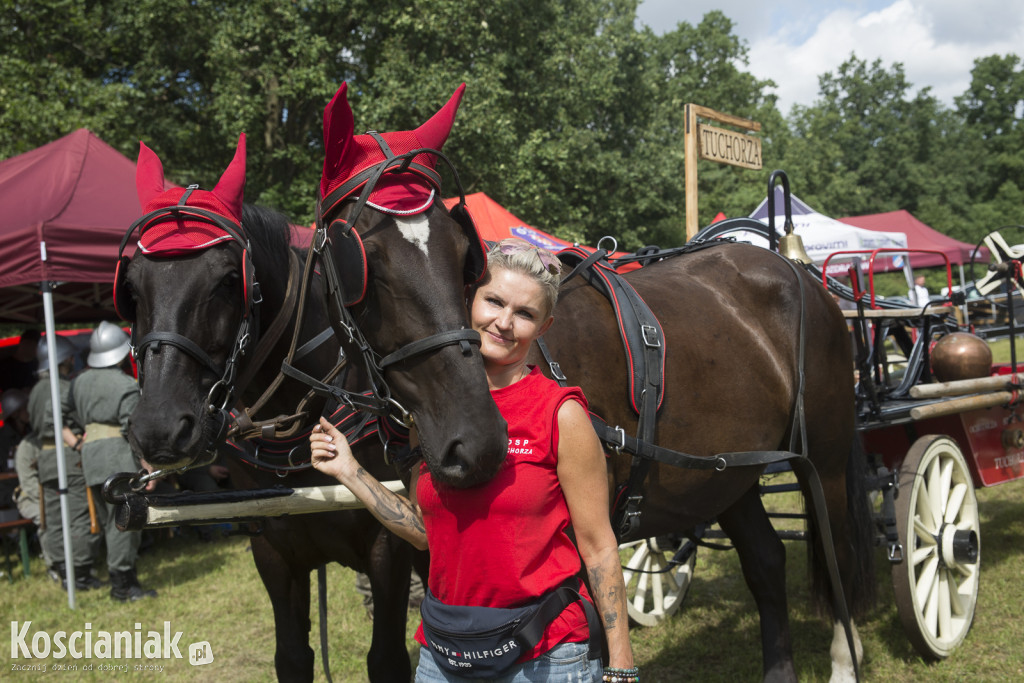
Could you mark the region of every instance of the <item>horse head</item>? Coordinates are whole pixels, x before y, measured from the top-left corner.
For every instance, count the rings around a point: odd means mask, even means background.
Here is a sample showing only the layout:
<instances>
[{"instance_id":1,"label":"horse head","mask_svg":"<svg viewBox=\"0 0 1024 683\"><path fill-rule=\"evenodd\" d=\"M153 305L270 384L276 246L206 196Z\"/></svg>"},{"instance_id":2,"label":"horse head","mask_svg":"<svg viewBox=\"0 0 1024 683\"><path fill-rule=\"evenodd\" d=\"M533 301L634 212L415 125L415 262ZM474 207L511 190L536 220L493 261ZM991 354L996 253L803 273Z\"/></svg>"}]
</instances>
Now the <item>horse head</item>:
<instances>
[{"instance_id":1,"label":"horse head","mask_svg":"<svg viewBox=\"0 0 1024 683\"><path fill-rule=\"evenodd\" d=\"M259 299L246 234L242 226L242 200L245 178L245 134L240 137L234 158L212 192L195 187L166 189L161 161L153 151L141 143L137 171L137 188L144 215L131 228L122 243L122 252L135 231L139 231L138 248L133 259L121 255L115 279L115 304L120 315L133 323L132 334L139 372L140 400L130 419L128 437L133 449L156 468L174 468L194 463L222 439L232 401L238 363L256 334L254 315Z\"/></svg>"},{"instance_id":2,"label":"horse head","mask_svg":"<svg viewBox=\"0 0 1024 683\"><path fill-rule=\"evenodd\" d=\"M483 275L485 264L483 245L462 202L448 212L439 198L441 179L435 168L438 157L448 162L441 152L463 93L464 84L438 113L414 131L356 135L344 83L326 108L324 118L325 157L314 246L324 263L330 318L350 360L361 358L380 401L414 425L427 463L435 479L452 486L468 486L488 480L497 472L507 452L507 427L489 393L479 347L479 335L471 329L466 304L466 289Z\"/></svg>"}]
</instances>

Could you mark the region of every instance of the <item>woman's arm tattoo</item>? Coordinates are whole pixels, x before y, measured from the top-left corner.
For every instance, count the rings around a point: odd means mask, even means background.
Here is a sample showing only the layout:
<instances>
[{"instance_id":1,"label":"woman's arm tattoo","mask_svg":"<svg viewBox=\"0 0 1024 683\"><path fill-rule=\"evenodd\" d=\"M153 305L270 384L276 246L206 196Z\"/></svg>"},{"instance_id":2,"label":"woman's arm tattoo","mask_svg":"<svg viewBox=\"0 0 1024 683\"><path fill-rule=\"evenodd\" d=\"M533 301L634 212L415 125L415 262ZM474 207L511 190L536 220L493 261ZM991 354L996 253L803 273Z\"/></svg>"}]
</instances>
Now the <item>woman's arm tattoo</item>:
<instances>
[{"instance_id":1,"label":"woman's arm tattoo","mask_svg":"<svg viewBox=\"0 0 1024 683\"><path fill-rule=\"evenodd\" d=\"M613 581L608 581L603 568L598 567L589 570L589 577L594 596L602 613L606 629L610 630L616 626L619 619L619 603L621 598L618 594L618 590Z\"/></svg>"},{"instance_id":2,"label":"woman's arm tattoo","mask_svg":"<svg viewBox=\"0 0 1024 683\"><path fill-rule=\"evenodd\" d=\"M357 476L365 483L374 500L374 508L380 516L382 521L389 522L402 526L409 527L420 533L425 534L425 528L421 517L412 506L411 502L385 488L361 466L357 472Z\"/></svg>"}]
</instances>

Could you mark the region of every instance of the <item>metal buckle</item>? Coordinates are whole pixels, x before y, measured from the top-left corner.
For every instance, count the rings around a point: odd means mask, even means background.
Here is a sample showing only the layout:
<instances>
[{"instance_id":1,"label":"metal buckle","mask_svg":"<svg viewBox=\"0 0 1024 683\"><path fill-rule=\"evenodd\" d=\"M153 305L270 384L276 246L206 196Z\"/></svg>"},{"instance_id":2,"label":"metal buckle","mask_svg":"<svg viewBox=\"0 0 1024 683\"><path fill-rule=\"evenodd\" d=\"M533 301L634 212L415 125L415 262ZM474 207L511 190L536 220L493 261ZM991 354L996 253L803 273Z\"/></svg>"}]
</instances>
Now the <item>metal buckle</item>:
<instances>
[{"instance_id":1,"label":"metal buckle","mask_svg":"<svg viewBox=\"0 0 1024 683\"><path fill-rule=\"evenodd\" d=\"M552 376L555 380L562 381L567 381L566 377L561 371L559 363L555 361L551 361L549 365Z\"/></svg>"},{"instance_id":2,"label":"metal buckle","mask_svg":"<svg viewBox=\"0 0 1024 683\"><path fill-rule=\"evenodd\" d=\"M903 553L903 547L901 543L898 542L888 543L887 552L888 560L894 564L902 563L904 558Z\"/></svg>"},{"instance_id":3,"label":"metal buckle","mask_svg":"<svg viewBox=\"0 0 1024 683\"><path fill-rule=\"evenodd\" d=\"M624 429L620 426L616 426L614 429L619 435L620 442L618 445L614 445L613 448L617 455L621 455L622 451L625 447L626 443L626 437Z\"/></svg>"},{"instance_id":4,"label":"metal buckle","mask_svg":"<svg viewBox=\"0 0 1024 683\"><path fill-rule=\"evenodd\" d=\"M660 348L661 344L657 328L650 325L642 325L641 328L642 335L645 345L650 348Z\"/></svg>"}]
</instances>

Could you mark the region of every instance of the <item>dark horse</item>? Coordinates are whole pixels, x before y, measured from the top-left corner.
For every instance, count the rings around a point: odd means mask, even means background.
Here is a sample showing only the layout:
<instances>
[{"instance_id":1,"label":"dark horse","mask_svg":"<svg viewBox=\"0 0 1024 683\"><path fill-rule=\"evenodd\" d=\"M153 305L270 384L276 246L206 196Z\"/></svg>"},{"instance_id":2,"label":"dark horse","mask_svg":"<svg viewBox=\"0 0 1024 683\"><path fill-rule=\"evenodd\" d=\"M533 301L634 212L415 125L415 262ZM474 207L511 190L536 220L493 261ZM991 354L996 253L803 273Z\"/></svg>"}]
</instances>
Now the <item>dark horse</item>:
<instances>
[{"instance_id":1,"label":"dark horse","mask_svg":"<svg viewBox=\"0 0 1024 683\"><path fill-rule=\"evenodd\" d=\"M226 228L240 231L248 243L248 262L240 243L228 238L210 246L160 250L159 240L189 232L190 226L174 220L149 228L150 253L138 252L116 282L120 313L134 320L133 332L140 370L141 399L130 420L129 441L154 468L172 468L202 460L223 431L215 413L207 409L223 378L219 370L237 359L239 375L252 375L239 398L250 406L275 379L298 323L300 345L328 329L319 276L315 277L299 323L294 302L286 306L291 264L301 254L289 245L290 227L281 215L259 207L242 206L239 185L235 210L224 210L210 193L199 190L182 200L180 188L170 199L163 195L162 169L153 153L144 148L139 160L140 197L147 210L180 202L235 217ZM273 606L276 634L275 667L279 680L313 680L314 654L309 645L310 571L331 560L369 574L374 602L373 639L367 658L368 677L375 681L407 681L412 673L405 642L411 547L390 534L365 509L263 519L262 532L252 538L253 558ZM301 431L291 440L301 448L277 458L258 452L244 464L235 448L223 447L234 487L252 489L286 485L293 488L337 483L308 467L308 443ZM294 363L299 370L323 378L339 360L339 345L329 333L326 341ZM309 388L293 380L285 380L262 408L268 416L291 415ZM256 343L277 323L277 342L265 351L266 362L253 368L255 343L246 344L247 354L232 360L232 341L238 346L238 327L246 317L254 323L248 332ZM364 467L387 480L396 478L393 469L384 465L380 441L374 436L355 445L353 451ZM249 292L254 271L262 296L258 326L248 309L258 295ZM325 399L316 397L307 405L304 422L312 425L324 409ZM190 228L217 237L223 232L214 224ZM160 177L146 189L143 178L146 173ZM244 145L240 144L242 182L244 178ZM174 228L166 235L160 234L162 224ZM252 456L252 447L237 446Z\"/></svg>"},{"instance_id":2,"label":"dark horse","mask_svg":"<svg viewBox=\"0 0 1024 683\"><path fill-rule=\"evenodd\" d=\"M801 450L820 476L844 594L854 610L868 601L872 584L871 522L858 458L854 457L854 401L849 336L841 313L826 291L802 270L771 251L745 245L724 244L643 267L626 277L661 322L666 350L663 403L657 416L655 444L701 458L732 452ZM423 141L392 134L354 136L343 86L325 113L325 171L321 182L320 237L337 281L330 299L340 317L343 298L356 313L345 327L359 327L379 355L397 353L408 343L470 326L464 300L467 264L473 260L473 244L429 209L419 226L363 208L375 180L416 177L409 160L422 158ZM680 533L716 517L738 550L746 580L760 611L765 680L795 680L785 587L785 551L760 501L757 484L764 465L727 467L723 470L679 468L654 462L642 484L639 524L631 538ZM633 435L638 424L627 395L630 369L612 308L605 296L577 278L565 285L546 341L570 382L582 386L595 413ZM417 412L415 423L427 434L463 435L470 415L478 433L489 429L482 411L493 405L480 391L484 374L474 358L462 359L453 345L425 356L408 356L382 372L394 394L418 409L433 405L433 413ZM425 448L431 472L455 486L477 483L501 466L505 451L463 442L456 459ZM852 677L855 671L844 631L837 624L832 649L835 680ZM609 458L609 497L629 478L631 459L625 451ZM806 440L790 446L799 404L806 413ZM471 364L476 377L446 374L445 363L455 373ZM812 565L816 573L824 572L820 551ZM430 370L422 381L411 376L425 366ZM369 182L356 200L352 192ZM828 579L814 582L829 591Z\"/></svg>"}]
</instances>

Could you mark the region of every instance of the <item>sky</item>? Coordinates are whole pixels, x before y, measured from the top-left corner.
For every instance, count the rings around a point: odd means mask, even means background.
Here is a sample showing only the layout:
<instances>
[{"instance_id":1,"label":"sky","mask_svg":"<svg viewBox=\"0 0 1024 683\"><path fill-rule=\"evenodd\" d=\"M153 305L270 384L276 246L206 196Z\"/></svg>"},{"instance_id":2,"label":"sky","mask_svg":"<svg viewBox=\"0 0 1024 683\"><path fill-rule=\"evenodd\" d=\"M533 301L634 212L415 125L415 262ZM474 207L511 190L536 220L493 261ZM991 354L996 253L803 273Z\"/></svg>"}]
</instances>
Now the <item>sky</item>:
<instances>
[{"instance_id":1,"label":"sky","mask_svg":"<svg viewBox=\"0 0 1024 683\"><path fill-rule=\"evenodd\" d=\"M786 116L794 104L811 106L818 96L818 77L825 72L836 73L837 68L853 54L870 66L878 58L886 71L901 62L912 96L928 85L933 96L950 108L954 97L963 94L970 84L970 73L976 58L1014 53L1024 59L1024 0L640 0L638 21L661 33L683 21L696 27L706 12L718 9L734 22L733 33L747 42L749 63L746 69L758 78L774 80L779 109Z\"/></svg>"}]
</instances>

